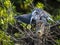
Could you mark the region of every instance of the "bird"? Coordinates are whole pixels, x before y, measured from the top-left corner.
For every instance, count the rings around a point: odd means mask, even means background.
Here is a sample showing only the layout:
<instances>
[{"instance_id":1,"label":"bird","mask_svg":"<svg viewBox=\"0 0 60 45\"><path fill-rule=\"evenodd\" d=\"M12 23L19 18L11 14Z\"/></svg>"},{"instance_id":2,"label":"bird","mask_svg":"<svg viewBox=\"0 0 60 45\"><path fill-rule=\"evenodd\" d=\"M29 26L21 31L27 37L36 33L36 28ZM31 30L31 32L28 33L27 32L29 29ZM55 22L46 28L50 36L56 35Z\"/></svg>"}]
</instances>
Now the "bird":
<instances>
[{"instance_id":1,"label":"bird","mask_svg":"<svg viewBox=\"0 0 60 45\"><path fill-rule=\"evenodd\" d=\"M30 14L25 14L18 16L13 17L18 20L16 21L20 21L23 22L27 24L35 24L37 20L42 20L45 24L47 21L48 20L54 21L51 17L51 15L44 10L39 8L35 8Z\"/></svg>"},{"instance_id":2,"label":"bird","mask_svg":"<svg viewBox=\"0 0 60 45\"><path fill-rule=\"evenodd\" d=\"M44 10L42 9L37 8L32 12L32 16L31 19L32 17L31 21L32 19L37 20L41 20L45 22L48 22L46 21L51 20L53 23L54 21L51 17L51 15Z\"/></svg>"}]
</instances>

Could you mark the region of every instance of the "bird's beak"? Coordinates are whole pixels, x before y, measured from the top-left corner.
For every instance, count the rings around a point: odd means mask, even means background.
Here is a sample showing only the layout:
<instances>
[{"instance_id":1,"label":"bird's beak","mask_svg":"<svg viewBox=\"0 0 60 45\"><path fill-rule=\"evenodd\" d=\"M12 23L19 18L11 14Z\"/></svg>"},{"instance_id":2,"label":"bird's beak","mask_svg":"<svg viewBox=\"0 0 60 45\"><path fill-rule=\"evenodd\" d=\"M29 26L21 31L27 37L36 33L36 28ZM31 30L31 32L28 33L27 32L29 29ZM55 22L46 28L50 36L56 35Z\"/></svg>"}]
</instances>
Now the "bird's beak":
<instances>
[{"instance_id":1,"label":"bird's beak","mask_svg":"<svg viewBox=\"0 0 60 45\"><path fill-rule=\"evenodd\" d=\"M52 21L53 22L55 21L51 18L49 16L47 19Z\"/></svg>"}]
</instances>

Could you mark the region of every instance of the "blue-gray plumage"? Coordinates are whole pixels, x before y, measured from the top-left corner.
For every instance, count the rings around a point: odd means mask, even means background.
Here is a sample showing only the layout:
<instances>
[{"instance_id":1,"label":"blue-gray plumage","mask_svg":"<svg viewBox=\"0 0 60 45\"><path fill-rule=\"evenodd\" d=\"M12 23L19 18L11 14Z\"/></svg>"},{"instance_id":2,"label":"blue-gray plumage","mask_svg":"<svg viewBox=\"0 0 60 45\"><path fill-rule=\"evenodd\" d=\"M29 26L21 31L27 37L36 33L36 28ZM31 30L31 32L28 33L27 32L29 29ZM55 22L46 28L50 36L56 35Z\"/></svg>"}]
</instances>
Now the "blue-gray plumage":
<instances>
[{"instance_id":1,"label":"blue-gray plumage","mask_svg":"<svg viewBox=\"0 0 60 45\"><path fill-rule=\"evenodd\" d=\"M17 19L18 21L21 21L25 23L30 24L34 22L35 23L34 21L36 21L36 20L41 20L46 23L47 22L47 20L50 20L53 21L52 18L50 17L51 15L45 11L41 9L37 8L34 11L33 10L31 14L24 14L24 15L16 16L15 19ZM33 21L33 20L35 20Z\"/></svg>"},{"instance_id":2,"label":"blue-gray plumage","mask_svg":"<svg viewBox=\"0 0 60 45\"><path fill-rule=\"evenodd\" d=\"M48 20L50 20L54 22L52 18L51 19L51 15L42 9L36 8L32 13L32 19L37 20L41 20L45 23L47 23Z\"/></svg>"},{"instance_id":3,"label":"blue-gray plumage","mask_svg":"<svg viewBox=\"0 0 60 45\"><path fill-rule=\"evenodd\" d=\"M16 19L19 21L29 24L30 22L31 15L29 14L23 14L25 15L15 16L15 20Z\"/></svg>"},{"instance_id":4,"label":"blue-gray plumage","mask_svg":"<svg viewBox=\"0 0 60 45\"><path fill-rule=\"evenodd\" d=\"M32 16L31 14L24 14L22 15L13 17L16 19L21 22L23 22L29 24L30 24L30 20ZM32 23L35 23L35 21L34 19Z\"/></svg>"}]
</instances>

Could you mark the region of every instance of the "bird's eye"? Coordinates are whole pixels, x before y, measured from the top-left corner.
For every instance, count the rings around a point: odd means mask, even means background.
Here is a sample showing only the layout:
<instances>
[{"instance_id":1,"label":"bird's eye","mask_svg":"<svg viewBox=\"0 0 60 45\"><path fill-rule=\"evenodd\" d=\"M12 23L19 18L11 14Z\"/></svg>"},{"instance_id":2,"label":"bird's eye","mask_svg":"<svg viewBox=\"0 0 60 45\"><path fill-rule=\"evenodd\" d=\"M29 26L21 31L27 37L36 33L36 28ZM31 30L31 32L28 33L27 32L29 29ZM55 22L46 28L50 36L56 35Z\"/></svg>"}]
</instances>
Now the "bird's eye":
<instances>
[{"instance_id":1,"label":"bird's eye","mask_svg":"<svg viewBox=\"0 0 60 45\"><path fill-rule=\"evenodd\" d=\"M40 13L36 12L34 12L38 15Z\"/></svg>"}]
</instances>

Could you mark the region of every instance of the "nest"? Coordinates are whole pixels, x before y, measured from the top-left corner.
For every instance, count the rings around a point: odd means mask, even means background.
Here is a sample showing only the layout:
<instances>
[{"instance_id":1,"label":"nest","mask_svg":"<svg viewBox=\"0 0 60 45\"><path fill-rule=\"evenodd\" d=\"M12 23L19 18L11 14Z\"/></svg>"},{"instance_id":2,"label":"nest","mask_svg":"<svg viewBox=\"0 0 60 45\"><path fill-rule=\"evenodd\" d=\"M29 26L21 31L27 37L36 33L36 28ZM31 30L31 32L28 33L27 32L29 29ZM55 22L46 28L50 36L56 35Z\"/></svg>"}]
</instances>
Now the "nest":
<instances>
[{"instance_id":1,"label":"nest","mask_svg":"<svg viewBox=\"0 0 60 45\"><path fill-rule=\"evenodd\" d=\"M53 45L57 44L58 45L55 40L58 38L60 38L59 35L60 37L60 31L59 30L60 28L57 27L60 26L60 24L57 24L53 26L46 25L46 27L43 22L42 24L39 20L39 22L37 22L35 27L35 31L32 31L32 29L27 30L29 29L25 29L22 27L17 23L17 24L13 26L12 24L9 24L9 28L7 29L7 31L9 35L11 35L11 39L14 40L15 44L16 45L17 43L21 45ZM16 32L19 32L22 36L19 38L15 38L13 34ZM12 30L10 31L8 31L8 30ZM12 35L10 34L12 33ZM59 33L59 34L58 35L58 33Z\"/></svg>"}]
</instances>

